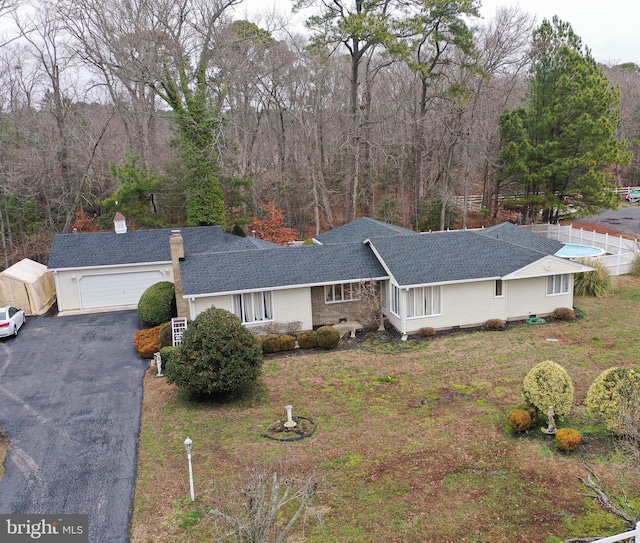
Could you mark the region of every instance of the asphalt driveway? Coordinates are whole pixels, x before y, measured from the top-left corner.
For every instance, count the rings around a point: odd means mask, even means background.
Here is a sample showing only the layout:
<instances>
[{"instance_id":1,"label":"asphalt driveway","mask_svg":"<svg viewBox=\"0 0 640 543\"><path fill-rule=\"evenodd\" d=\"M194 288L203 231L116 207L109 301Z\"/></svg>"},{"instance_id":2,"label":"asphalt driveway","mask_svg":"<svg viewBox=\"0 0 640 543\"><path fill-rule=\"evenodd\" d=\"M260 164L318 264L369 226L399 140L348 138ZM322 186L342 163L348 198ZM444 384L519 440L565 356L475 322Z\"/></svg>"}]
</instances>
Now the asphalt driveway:
<instances>
[{"instance_id":1,"label":"asphalt driveway","mask_svg":"<svg viewBox=\"0 0 640 543\"><path fill-rule=\"evenodd\" d=\"M604 210L599 214L595 216L582 219L577 219L581 222L589 222L602 224L619 231L633 235L640 238L640 205L623 204L618 210Z\"/></svg>"},{"instance_id":2,"label":"asphalt driveway","mask_svg":"<svg viewBox=\"0 0 640 543\"><path fill-rule=\"evenodd\" d=\"M133 333L140 327L136 311L88 315L28 318L18 337L0 340L0 424L11 441L3 480L0 484L0 513L89 514L89 541L97 543L127 543L136 465L141 408L143 378L148 362L138 357L133 346Z\"/></svg>"}]
</instances>

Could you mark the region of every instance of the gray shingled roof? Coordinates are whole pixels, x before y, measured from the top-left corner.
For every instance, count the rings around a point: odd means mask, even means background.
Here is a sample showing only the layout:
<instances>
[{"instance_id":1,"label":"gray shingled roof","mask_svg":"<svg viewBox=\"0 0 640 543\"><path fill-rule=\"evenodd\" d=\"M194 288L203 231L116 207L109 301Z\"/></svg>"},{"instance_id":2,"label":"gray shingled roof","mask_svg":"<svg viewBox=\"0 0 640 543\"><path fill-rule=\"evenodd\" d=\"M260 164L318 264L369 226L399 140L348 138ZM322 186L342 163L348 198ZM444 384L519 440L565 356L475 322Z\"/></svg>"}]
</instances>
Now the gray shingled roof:
<instances>
[{"instance_id":1,"label":"gray shingled roof","mask_svg":"<svg viewBox=\"0 0 640 543\"><path fill-rule=\"evenodd\" d=\"M523 247L549 255L554 254L565 245L561 242L557 241L538 234L527 229L513 224L509 222L505 222L494 226L474 231L479 234L502 240Z\"/></svg>"},{"instance_id":2,"label":"gray shingled roof","mask_svg":"<svg viewBox=\"0 0 640 543\"><path fill-rule=\"evenodd\" d=\"M157 262L171 262L169 239L172 231L171 228L150 230L131 230L121 234L113 232L103 232L83 234L63 234L55 235L48 264L48 269L58 269L109 266ZM181 228L181 234L184 240L185 255L232 250L246 250L280 246L253 238L243 238L223 232L219 226L203 226L205 227Z\"/></svg>"},{"instance_id":3,"label":"gray shingled roof","mask_svg":"<svg viewBox=\"0 0 640 543\"><path fill-rule=\"evenodd\" d=\"M367 239L378 237L398 236L407 235L417 235L418 232L400 227L365 217L363 217L319 235L313 238L324 245L328 244L361 242Z\"/></svg>"},{"instance_id":4,"label":"gray shingled roof","mask_svg":"<svg viewBox=\"0 0 640 543\"><path fill-rule=\"evenodd\" d=\"M368 246L362 243L321 246L288 247L258 251L246 251L188 256L181 264L183 291L185 296L260 289L265 289L301 285L317 285L330 283L355 281L372 278L387 278L386 273Z\"/></svg>"},{"instance_id":5,"label":"gray shingled roof","mask_svg":"<svg viewBox=\"0 0 640 543\"><path fill-rule=\"evenodd\" d=\"M400 286L406 286L499 277L503 277L536 261L554 252L540 252L473 231L452 231L394 238L378 238L369 241L380 256Z\"/></svg>"}]
</instances>

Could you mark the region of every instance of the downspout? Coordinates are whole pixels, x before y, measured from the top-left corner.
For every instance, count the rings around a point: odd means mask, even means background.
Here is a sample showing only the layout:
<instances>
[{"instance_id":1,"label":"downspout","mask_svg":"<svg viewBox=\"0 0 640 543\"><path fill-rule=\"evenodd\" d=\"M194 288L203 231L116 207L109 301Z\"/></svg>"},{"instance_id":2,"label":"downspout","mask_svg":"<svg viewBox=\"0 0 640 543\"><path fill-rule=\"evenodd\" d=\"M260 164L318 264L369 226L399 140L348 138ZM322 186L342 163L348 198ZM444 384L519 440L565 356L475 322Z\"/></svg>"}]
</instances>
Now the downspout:
<instances>
[{"instance_id":1,"label":"downspout","mask_svg":"<svg viewBox=\"0 0 640 543\"><path fill-rule=\"evenodd\" d=\"M508 281L502 280L503 295L504 303L504 309L505 321L506 323L509 319L509 296Z\"/></svg>"},{"instance_id":2,"label":"downspout","mask_svg":"<svg viewBox=\"0 0 640 543\"><path fill-rule=\"evenodd\" d=\"M402 336L400 340L405 341L408 339L406 321L406 309L407 305L406 300L409 289L405 288L403 289L399 289L400 299L400 307L401 329Z\"/></svg>"},{"instance_id":3,"label":"downspout","mask_svg":"<svg viewBox=\"0 0 640 543\"><path fill-rule=\"evenodd\" d=\"M59 276L57 270L55 270L51 273L53 273L56 291L56 300L58 304L58 312L59 312L63 311L63 307L61 307L61 299L59 295L60 291L60 285L59 280L60 282Z\"/></svg>"},{"instance_id":4,"label":"downspout","mask_svg":"<svg viewBox=\"0 0 640 543\"><path fill-rule=\"evenodd\" d=\"M383 283L381 280L378 284L380 308L379 317L379 323L378 331L384 331L384 309L383 288ZM384 288L387 288L385 284Z\"/></svg>"}]
</instances>

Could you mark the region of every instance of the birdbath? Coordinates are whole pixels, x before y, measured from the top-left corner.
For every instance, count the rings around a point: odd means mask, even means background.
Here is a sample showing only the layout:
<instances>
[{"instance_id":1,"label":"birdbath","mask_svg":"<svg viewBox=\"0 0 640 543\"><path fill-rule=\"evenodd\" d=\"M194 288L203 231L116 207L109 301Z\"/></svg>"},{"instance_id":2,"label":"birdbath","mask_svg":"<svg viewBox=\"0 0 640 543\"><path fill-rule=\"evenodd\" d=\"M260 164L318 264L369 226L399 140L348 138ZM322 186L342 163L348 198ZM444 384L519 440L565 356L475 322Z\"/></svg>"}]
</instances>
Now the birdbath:
<instances>
[{"instance_id":1,"label":"birdbath","mask_svg":"<svg viewBox=\"0 0 640 543\"><path fill-rule=\"evenodd\" d=\"M285 408L287 412L287 416L288 420L283 424L285 428L290 429L294 429L297 425L297 423L293 420L292 415L292 410L293 406L290 404L285 406Z\"/></svg>"}]
</instances>

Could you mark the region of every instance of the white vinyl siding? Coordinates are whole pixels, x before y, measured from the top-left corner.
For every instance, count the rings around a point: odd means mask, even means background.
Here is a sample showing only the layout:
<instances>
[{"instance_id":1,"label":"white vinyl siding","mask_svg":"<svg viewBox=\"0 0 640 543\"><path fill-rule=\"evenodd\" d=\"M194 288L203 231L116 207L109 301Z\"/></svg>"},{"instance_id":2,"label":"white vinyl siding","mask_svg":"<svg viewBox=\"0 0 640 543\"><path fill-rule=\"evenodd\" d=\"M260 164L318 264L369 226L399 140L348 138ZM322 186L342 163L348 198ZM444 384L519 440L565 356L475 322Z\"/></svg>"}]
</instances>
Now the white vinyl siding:
<instances>
[{"instance_id":1,"label":"white vinyl siding","mask_svg":"<svg viewBox=\"0 0 640 543\"><path fill-rule=\"evenodd\" d=\"M558 307L573 307L573 296L570 282L569 293L550 296L546 296L547 276L517 280L503 281L503 297L495 297L495 280L483 281L446 285L442 286L441 314L431 316L408 318L403 321L393 313L389 313L389 322L405 333L417 332L422 327L432 327L437 330L455 327L480 326L489 319L497 318L503 320L519 320L534 316L548 316Z\"/></svg>"},{"instance_id":2,"label":"white vinyl siding","mask_svg":"<svg viewBox=\"0 0 640 543\"><path fill-rule=\"evenodd\" d=\"M570 274L560 274L560 275L547 276L547 295L554 295L565 294L569 292L570 284Z\"/></svg>"},{"instance_id":3,"label":"white vinyl siding","mask_svg":"<svg viewBox=\"0 0 640 543\"><path fill-rule=\"evenodd\" d=\"M137 306L140 296L148 286L160 281L173 281L173 276L170 264L111 267L88 269L65 270L55 273L55 279L58 308L59 312L83 310L90 313L92 309L101 310L111 308L115 310L122 309L131 309ZM96 291L92 293L93 287L97 287ZM114 276L116 279L107 279Z\"/></svg>"},{"instance_id":4,"label":"white vinyl siding","mask_svg":"<svg viewBox=\"0 0 640 543\"><path fill-rule=\"evenodd\" d=\"M343 283L341 284L327 285L324 287L325 295L325 303L334 303L355 301L360 299L360 283Z\"/></svg>"},{"instance_id":5,"label":"white vinyl siding","mask_svg":"<svg viewBox=\"0 0 640 543\"><path fill-rule=\"evenodd\" d=\"M280 323L287 323L297 321L301 322L301 329L312 329L313 323L311 301L311 289L307 287L270 291L273 307L273 321ZM190 303L190 318L194 319L202 312L211 307L215 307L227 310L234 314L234 294L222 294L192 299ZM260 322L246 323L248 327L259 326Z\"/></svg>"},{"instance_id":6,"label":"white vinyl siding","mask_svg":"<svg viewBox=\"0 0 640 543\"><path fill-rule=\"evenodd\" d=\"M507 319L525 319L531 316L536 316L541 317L552 314L554 310L559 307L573 307L573 290L571 286L571 280L569 291L563 294L549 295L545 295L548 284L548 277L533 278L513 281L509 281L507 300Z\"/></svg>"},{"instance_id":7,"label":"white vinyl siding","mask_svg":"<svg viewBox=\"0 0 640 543\"><path fill-rule=\"evenodd\" d=\"M256 292L233 295L233 312L240 318L242 322L247 324L259 322L265 322L273 320L273 310L272 293L269 291Z\"/></svg>"}]
</instances>

